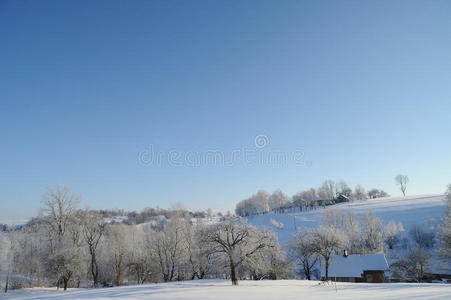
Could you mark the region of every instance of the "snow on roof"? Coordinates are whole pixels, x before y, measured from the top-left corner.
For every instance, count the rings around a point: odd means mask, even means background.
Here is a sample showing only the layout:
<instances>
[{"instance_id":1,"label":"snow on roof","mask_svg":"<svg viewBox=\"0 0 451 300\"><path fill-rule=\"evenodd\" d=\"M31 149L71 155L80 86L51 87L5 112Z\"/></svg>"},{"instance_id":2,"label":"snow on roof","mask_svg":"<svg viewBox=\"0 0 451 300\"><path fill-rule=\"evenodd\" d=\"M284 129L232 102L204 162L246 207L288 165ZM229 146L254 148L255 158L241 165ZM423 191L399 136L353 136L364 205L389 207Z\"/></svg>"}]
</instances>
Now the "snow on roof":
<instances>
[{"instance_id":1,"label":"snow on roof","mask_svg":"<svg viewBox=\"0 0 451 300\"><path fill-rule=\"evenodd\" d=\"M353 254L355 255L349 255L345 257L342 255L335 255L332 257L331 264L329 267L329 277L361 277L364 271L384 271L388 269L388 265L384 254L363 254L359 255Z\"/></svg>"}]
</instances>

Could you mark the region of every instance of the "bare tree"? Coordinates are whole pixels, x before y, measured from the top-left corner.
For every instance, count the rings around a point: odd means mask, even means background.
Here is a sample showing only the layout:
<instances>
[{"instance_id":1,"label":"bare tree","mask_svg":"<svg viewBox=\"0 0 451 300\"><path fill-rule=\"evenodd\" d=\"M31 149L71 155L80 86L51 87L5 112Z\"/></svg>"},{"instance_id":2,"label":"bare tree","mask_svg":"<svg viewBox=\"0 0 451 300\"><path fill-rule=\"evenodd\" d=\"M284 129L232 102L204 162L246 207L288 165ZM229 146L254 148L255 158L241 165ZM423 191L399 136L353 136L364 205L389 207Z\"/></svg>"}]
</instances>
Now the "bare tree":
<instances>
[{"instance_id":1,"label":"bare tree","mask_svg":"<svg viewBox=\"0 0 451 300\"><path fill-rule=\"evenodd\" d=\"M357 185L354 190L354 191L353 195L354 199L359 200L363 200L367 199L367 196L365 190L361 185Z\"/></svg>"},{"instance_id":2,"label":"bare tree","mask_svg":"<svg viewBox=\"0 0 451 300\"><path fill-rule=\"evenodd\" d=\"M425 249L433 247L435 242L435 235L434 231L429 230L425 230L421 225L415 224L410 228L409 233L411 238L416 244L418 246Z\"/></svg>"},{"instance_id":3,"label":"bare tree","mask_svg":"<svg viewBox=\"0 0 451 300\"><path fill-rule=\"evenodd\" d=\"M312 270L318 261L318 257L316 252L316 248L314 243L313 232L311 231L300 231L289 241L288 248L289 257L299 265L301 265L303 269L305 277L309 280L311 280L311 276Z\"/></svg>"},{"instance_id":4,"label":"bare tree","mask_svg":"<svg viewBox=\"0 0 451 300\"><path fill-rule=\"evenodd\" d=\"M70 223L79 201L78 197L70 193L69 188L60 186L59 184L56 184L55 188L48 188L43 197L44 211L48 214L46 219L51 228L52 234L56 236L58 245L53 245L52 249L60 247L63 238Z\"/></svg>"},{"instance_id":5,"label":"bare tree","mask_svg":"<svg viewBox=\"0 0 451 300\"><path fill-rule=\"evenodd\" d=\"M417 246L410 250L407 255L406 259L401 259L393 263L391 267L390 267L393 271L395 276L402 280L414 280L418 282L422 282L429 265L430 259L431 261L431 256L426 250L419 246Z\"/></svg>"},{"instance_id":6,"label":"bare tree","mask_svg":"<svg viewBox=\"0 0 451 300\"><path fill-rule=\"evenodd\" d=\"M105 231L105 239L101 246L102 246L102 253L104 257L111 269L114 274L114 282L117 287L121 284L122 275L127 263L127 258L131 251L130 247L135 247L132 239L134 232L134 227L119 223L120 224L113 224L107 227Z\"/></svg>"},{"instance_id":7,"label":"bare tree","mask_svg":"<svg viewBox=\"0 0 451 300\"><path fill-rule=\"evenodd\" d=\"M202 243L201 238L202 238L201 234L205 231L206 225L198 218L193 226L184 226L183 232L184 242L184 246L186 249L188 256L187 256L191 270L191 279L193 280L196 278L200 279L204 279L211 269L215 259L213 252L211 248L208 243Z\"/></svg>"},{"instance_id":8,"label":"bare tree","mask_svg":"<svg viewBox=\"0 0 451 300\"><path fill-rule=\"evenodd\" d=\"M159 232L148 229L147 233L150 237L148 247L151 254L158 263L164 282L172 281L179 274L177 273L183 257L184 246L183 248L183 229L185 225L179 217L173 216L165 227L163 231Z\"/></svg>"},{"instance_id":9,"label":"bare tree","mask_svg":"<svg viewBox=\"0 0 451 300\"><path fill-rule=\"evenodd\" d=\"M400 186L401 191L403 194L404 197L406 193L407 184L409 183L409 179L406 175L402 175L400 174L396 176L395 179L396 184Z\"/></svg>"},{"instance_id":10,"label":"bare tree","mask_svg":"<svg viewBox=\"0 0 451 300\"><path fill-rule=\"evenodd\" d=\"M222 222L208 228L203 234L203 242L211 244L213 253L223 254L229 263L231 280L233 285L238 285L237 269L244 261L250 258L259 251L267 247L271 242L269 233L258 231L256 228L249 225L243 220L232 217L228 217Z\"/></svg>"},{"instance_id":11,"label":"bare tree","mask_svg":"<svg viewBox=\"0 0 451 300\"><path fill-rule=\"evenodd\" d=\"M99 215L90 211L86 211L83 217L82 223L83 225L83 233L86 244L87 244L90 256L90 267L91 273L93 280L94 287L97 287L99 280L99 265L97 259L97 248L99 244L100 240L104 233L105 229L105 224L103 218Z\"/></svg>"}]
</instances>

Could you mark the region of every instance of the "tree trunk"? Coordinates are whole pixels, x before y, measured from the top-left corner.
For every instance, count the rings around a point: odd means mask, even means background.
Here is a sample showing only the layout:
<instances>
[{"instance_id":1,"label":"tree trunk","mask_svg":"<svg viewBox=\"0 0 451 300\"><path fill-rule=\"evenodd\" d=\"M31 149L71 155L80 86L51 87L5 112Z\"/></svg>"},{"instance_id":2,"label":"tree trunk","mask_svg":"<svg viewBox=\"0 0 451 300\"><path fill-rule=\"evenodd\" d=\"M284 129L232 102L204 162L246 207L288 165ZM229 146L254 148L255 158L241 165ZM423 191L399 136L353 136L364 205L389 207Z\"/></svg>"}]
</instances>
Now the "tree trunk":
<instances>
[{"instance_id":1,"label":"tree trunk","mask_svg":"<svg viewBox=\"0 0 451 300\"><path fill-rule=\"evenodd\" d=\"M64 278L63 279L63 287L64 291L66 291L68 286L68 279Z\"/></svg>"},{"instance_id":2,"label":"tree trunk","mask_svg":"<svg viewBox=\"0 0 451 300\"><path fill-rule=\"evenodd\" d=\"M329 264L329 260L325 260L325 279L327 282L328 278L328 274Z\"/></svg>"},{"instance_id":3,"label":"tree trunk","mask_svg":"<svg viewBox=\"0 0 451 300\"><path fill-rule=\"evenodd\" d=\"M7 293L8 291L9 277L9 275L7 275L6 279L4 292Z\"/></svg>"},{"instance_id":4,"label":"tree trunk","mask_svg":"<svg viewBox=\"0 0 451 300\"><path fill-rule=\"evenodd\" d=\"M117 273L116 274L116 286L120 286L121 278L121 270L119 266Z\"/></svg>"},{"instance_id":5,"label":"tree trunk","mask_svg":"<svg viewBox=\"0 0 451 300\"><path fill-rule=\"evenodd\" d=\"M94 289L95 288L96 288L98 284L98 266L97 264L95 250L91 249L90 248L91 256L91 271L93 278Z\"/></svg>"},{"instance_id":6,"label":"tree trunk","mask_svg":"<svg viewBox=\"0 0 451 300\"><path fill-rule=\"evenodd\" d=\"M232 285L238 285L238 280L236 274L236 267L234 263L232 262L230 263L231 275Z\"/></svg>"}]
</instances>

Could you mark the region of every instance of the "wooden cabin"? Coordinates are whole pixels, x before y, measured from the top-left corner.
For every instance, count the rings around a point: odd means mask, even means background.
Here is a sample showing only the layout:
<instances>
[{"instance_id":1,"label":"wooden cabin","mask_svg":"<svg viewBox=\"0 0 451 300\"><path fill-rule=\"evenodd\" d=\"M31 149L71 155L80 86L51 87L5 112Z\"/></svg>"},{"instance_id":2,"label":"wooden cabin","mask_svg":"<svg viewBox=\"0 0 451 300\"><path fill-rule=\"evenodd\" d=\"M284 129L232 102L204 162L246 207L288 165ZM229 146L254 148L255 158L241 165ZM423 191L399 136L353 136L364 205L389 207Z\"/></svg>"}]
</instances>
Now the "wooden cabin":
<instances>
[{"instance_id":1,"label":"wooden cabin","mask_svg":"<svg viewBox=\"0 0 451 300\"><path fill-rule=\"evenodd\" d=\"M385 271L388 270L388 264L384 254L356 254L348 255L345 249L343 255L334 255L332 258L328 273L330 280L342 282L356 282L379 283L385 282ZM326 274L324 270L322 274Z\"/></svg>"}]
</instances>

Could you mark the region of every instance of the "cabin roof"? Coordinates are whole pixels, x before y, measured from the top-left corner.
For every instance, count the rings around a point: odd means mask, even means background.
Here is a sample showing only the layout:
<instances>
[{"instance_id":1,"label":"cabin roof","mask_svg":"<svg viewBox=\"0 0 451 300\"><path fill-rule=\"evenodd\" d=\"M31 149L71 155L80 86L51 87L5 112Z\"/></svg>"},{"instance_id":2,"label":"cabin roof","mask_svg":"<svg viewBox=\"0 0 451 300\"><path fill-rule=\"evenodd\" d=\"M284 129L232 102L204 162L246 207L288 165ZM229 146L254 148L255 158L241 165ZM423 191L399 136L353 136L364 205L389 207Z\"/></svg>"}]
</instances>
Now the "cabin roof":
<instances>
[{"instance_id":1,"label":"cabin roof","mask_svg":"<svg viewBox=\"0 0 451 300\"><path fill-rule=\"evenodd\" d=\"M388 269L388 264L384 254L353 254L346 257L342 255L334 255L331 260L331 263L329 267L329 277L361 277L364 271L384 271Z\"/></svg>"}]
</instances>

